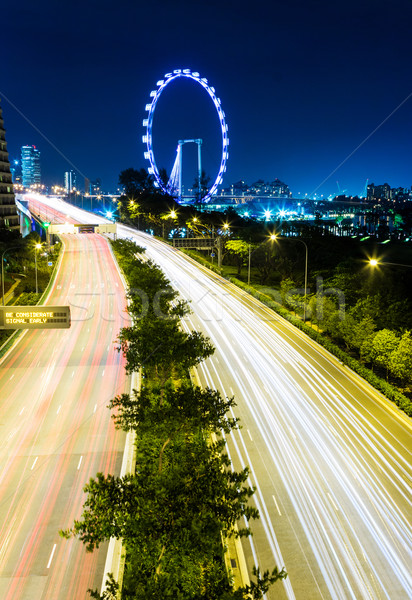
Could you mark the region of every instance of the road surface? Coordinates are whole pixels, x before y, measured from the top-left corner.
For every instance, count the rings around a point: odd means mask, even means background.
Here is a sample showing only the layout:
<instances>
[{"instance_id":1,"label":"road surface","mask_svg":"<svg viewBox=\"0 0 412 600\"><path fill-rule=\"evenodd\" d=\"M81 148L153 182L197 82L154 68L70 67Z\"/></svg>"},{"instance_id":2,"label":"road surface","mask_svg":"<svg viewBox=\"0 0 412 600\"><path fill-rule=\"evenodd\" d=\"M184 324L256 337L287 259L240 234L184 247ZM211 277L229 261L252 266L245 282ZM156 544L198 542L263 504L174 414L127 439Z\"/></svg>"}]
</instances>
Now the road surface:
<instances>
[{"instance_id":1,"label":"road surface","mask_svg":"<svg viewBox=\"0 0 412 600\"><path fill-rule=\"evenodd\" d=\"M1 444L0 449L0 599L5 600L55 600L88 598L87 589L101 586L106 555L105 547L92 554L86 554L84 546L77 540L63 540L57 532L71 526L74 519L80 517L85 496L82 490L86 482L98 472L118 474L120 470L125 436L114 428L107 405L111 398L127 389L123 357L115 350L115 341L120 327L126 324L124 287L106 241L102 236L92 235L62 236L66 250L47 304L71 306L72 324L70 329L26 331L19 342L0 363Z\"/></svg>"},{"instance_id":2,"label":"road surface","mask_svg":"<svg viewBox=\"0 0 412 600\"><path fill-rule=\"evenodd\" d=\"M277 583L267 595L268 600L283 598L304 600L327 599L376 599L405 600L412 597L411 566L412 562L411 513L411 420L323 349L253 298L170 247L144 234L120 225L119 234L133 239L147 247L147 254L160 265L183 298L191 302L193 312L183 323L183 327L198 329L209 335L216 348L215 355L198 369L199 381L237 399L236 416L240 417L243 428L229 438L228 445L235 468L250 467L250 483L256 487L255 502L260 512L261 520L252 523L253 539L243 542L248 568L257 563L263 569L284 566L290 576L283 582ZM77 219L91 219L79 210L70 209Z\"/></svg>"}]
</instances>

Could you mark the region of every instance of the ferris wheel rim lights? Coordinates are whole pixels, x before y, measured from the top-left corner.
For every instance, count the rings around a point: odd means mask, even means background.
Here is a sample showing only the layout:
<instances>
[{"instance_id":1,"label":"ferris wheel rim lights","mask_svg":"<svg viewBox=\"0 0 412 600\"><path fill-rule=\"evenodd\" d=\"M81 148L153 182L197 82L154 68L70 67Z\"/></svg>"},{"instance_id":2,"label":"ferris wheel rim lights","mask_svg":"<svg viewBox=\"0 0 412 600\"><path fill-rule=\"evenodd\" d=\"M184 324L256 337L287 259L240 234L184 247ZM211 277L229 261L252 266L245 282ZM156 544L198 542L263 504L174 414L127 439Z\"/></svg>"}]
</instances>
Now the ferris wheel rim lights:
<instances>
[{"instance_id":1,"label":"ferris wheel rim lights","mask_svg":"<svg viewBox=\"0 0 412 600\"><path fill-rule=\"evenodd\" d=\"M152 142L152 130L154 113L157 102L162 92L168 84L177 79L182 77L190 79L196 82L204 88L212 100L219 118L221 132L222 148L220 166L215 181L201 201L207 201L215 192L218 186L222 181L229 155L228 148L229 144L228 129L225 119L225 114L222 109L220 99L216 96L215 89L208 85L208 80L205 78L201 78L199 73L190 69L177 69L172 72L166 73L163 79L157 80L157 89L150 92L151 103L146 104L145 109L148 113L147 117L142 121L147 133L141 138L147 149L144 154L145 159L149 160L150 166L148 170L149 174L153 175L155 179L155 186L160 188L167 194L167 189L160 176L155 160Z\"/></svg>"}]
</instances>

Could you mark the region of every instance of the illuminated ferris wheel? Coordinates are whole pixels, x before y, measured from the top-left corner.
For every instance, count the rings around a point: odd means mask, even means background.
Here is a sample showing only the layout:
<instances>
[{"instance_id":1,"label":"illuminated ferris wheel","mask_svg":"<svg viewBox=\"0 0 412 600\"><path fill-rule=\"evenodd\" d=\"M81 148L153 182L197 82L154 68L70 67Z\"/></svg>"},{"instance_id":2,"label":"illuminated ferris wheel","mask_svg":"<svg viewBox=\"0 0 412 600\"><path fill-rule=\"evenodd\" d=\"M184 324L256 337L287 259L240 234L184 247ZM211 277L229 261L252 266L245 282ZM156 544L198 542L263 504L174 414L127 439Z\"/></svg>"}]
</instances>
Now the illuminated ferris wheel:
<instances>
[{"instance_id":1,"label":"illuminated ferris wheel","mask_svg":"<svg viewBox=\"0 0 412 600\"><path fill-rule=\"evenodd\" d=\"M216 191L218 186L222 181L229 155L228 150L229 141L228 134L228 128L225 119L225 115L221 107L221 102L215 93L215 89L209 86L207 79L200 77L199 73L193 72L189 69L178 69L164 75L164 79L157 81L157 89L150 93L151 102L146 105L145 110L149 113L143 121L145 132L142 139L147 148L144 154L145 158L151 163L148 172L155 177L155 186L176 197L181 198L182 180L182 145L189 142L198 143L198 189L201 190L201 139L179 140L176 152L176 159L168 183L163 182L156 164L153 150L152 133L153 119L156 105L161 94L167 85L181 77L193 80L204 88L212 100L218 115L221 133L221 155L220 166L214 183L200 200L207 201Z\"/></svg>"}]
</instances>

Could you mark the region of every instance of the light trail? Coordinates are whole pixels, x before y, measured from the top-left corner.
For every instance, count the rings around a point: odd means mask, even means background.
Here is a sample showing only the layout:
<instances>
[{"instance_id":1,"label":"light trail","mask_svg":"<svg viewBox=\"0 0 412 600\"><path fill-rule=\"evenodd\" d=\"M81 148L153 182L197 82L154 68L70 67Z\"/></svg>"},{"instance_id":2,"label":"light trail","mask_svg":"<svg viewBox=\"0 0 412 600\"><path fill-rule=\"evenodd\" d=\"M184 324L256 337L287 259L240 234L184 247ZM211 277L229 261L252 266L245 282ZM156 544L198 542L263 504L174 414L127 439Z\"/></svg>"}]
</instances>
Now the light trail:
<instances>
[{"instance_id":1,"label":"light trail","mask_svg":"<svg viewBox=\"0 0 412 600\"><path fill-rule=\"evenodd\" d=\"M123 286L106 241L100 235L64 236L65 254L49 299L50 303L71 305L72 327L68 330L28 331L0 363L1 406L3 429L15 434L4 440L0 448L0 597L4 600L31 598L38 600L86 598L88 588L100 588L105 560L105 547L88 556L82 544L75 540L55 542L59 529L70 527L75 519L80 517L85 496L83 489L85 483L99 471L105 473L119 473L125 436L114 428L107 405L113 396L127 389L123 357L113 349L119 329L127 323ZM90 283L99 285L99 291L92 294L88 291Z\"/></svg>"},{"instance_id":2,"label":"light trail","mask_svg":"<svg viewBox=\"0 0 412 600\"><path fill-rule=\"evenodd\" d=\"M260 521L252 523L253 539L243 543L249 569L257 561L262 569L285 566L290 577L269 591L267 598L356 600L371 599L405 600L412 597L411 477L412 449L410 420L336 359L256 300L165 244L124 226L119 226L120 235L132 238L147 248L147 253L162 269L183 298L191 302L193 313L183 320L183 328L201 330L210 337L216 349L215 355L197 368L200 382L235 397L237 404L234 412L244 428L228 437L228 449L235 469L250 466L250 484L256 486L254 501L261 514ZM91 217L74 208L70 215L86 223Z\"/></svg>"}]
</instances>

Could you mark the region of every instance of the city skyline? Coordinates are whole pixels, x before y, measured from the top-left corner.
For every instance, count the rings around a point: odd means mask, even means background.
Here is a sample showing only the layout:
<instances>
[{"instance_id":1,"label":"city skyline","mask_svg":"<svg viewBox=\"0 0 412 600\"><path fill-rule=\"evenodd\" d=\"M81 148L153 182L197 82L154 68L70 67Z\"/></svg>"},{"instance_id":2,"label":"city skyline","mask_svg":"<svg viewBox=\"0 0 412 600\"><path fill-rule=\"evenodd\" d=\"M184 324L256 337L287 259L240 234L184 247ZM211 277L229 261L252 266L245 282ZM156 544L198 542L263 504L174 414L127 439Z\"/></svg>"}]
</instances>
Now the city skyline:
<instances>
[{"instance_id":1,"label":"city skyline","mask_svg":"<svg viewBox=\"0 0 412 600\"><path fill-rule=\"evenodd\" d=\"M150 7L137 7L126 0L115 9L108 3L87 2L79 19L79 13L61 15L54 3L44 0L34 9L28 1L6 8L5 44L8 51L0 87L10 158L18 158L21 145L37 145L41 150L45 183L57 183L66 171L72 170L92 180L101 178L103 189L116 189L120 170L145 167L142 123L150 92L167 71L185 67L196 70L214 86L226 115L230 137L229 157L223 187L242 179L251 184L259 179L272 182L276 177L288 184L294 196L316 193L327 196L345 189L349 195L360 195L367 180L407 188L412 185L410 127L412 115L412 91L407 86L411 51L408 45L407 22L412 13L409 3L399 0L389 6L382 2L347 2L343 7L324 2L258 3L252 13L245 3L204 3L199 18L191 13L188 2L158 1ZM155 121L160 167L171 168L178 136L171 128L170 120L190 122L185 102L196 106L196 119L207 124L211 132L216 125L212 106L194 92L177 87L161 99ZM142 29L140 22L154 22L157 13L155 31ZM213 142L203 148L213 164ZM193 131L190 136L204 136Z\"/></svg>"}]
</instances>

